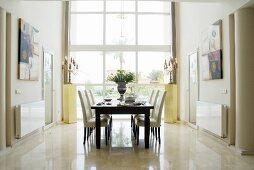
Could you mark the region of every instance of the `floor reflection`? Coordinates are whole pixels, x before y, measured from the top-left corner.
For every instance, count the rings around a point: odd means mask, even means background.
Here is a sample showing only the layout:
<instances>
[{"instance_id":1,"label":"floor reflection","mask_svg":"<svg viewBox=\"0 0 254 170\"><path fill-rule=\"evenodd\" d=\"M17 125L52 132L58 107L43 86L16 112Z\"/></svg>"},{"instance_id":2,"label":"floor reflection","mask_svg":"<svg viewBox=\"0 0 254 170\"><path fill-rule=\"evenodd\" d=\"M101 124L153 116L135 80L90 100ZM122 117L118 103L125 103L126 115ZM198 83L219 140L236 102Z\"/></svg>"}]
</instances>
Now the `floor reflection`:
<instances>
[{"instance_id":1,"label":"floor reflection","mask_svg":"<svg viewBox=\"0 0 254 170\"><path fill-rule=\"evenodd\" d=\"M131 131L130 121L127 121L119 120L114 122L112 130L111 145L111 147L130 147L134 146L132 144L131 136L132 138ZM114 121L114 116L113 119Z\"/></svg>"},{"instance_id":2,"label":"floor reflection","mask_svg":"<svg viewBox=\"0 0 254 170\"><path fill-rule=\"evenodd\" d=\"M101 131L101 149L96 149L95 138L94 132L84 146L83 143L83 125L81 121L75 124L62 124L49 129L43 133L32 136L16 145L8 152L4 153L0 153L0 170L58 170L109 169L138 169L149 169L190 170L194 169L217 170L254 170L254 156L240 156L231 151L229 148L210 137L210 136L190 128L181 124L163 124L161 130L161 143L160 145L152 135L150 135L150 149L144 149L144 129L140 128L140 145L137 146L132 134L129 120L124 120L114 119L112 133L113 137L108 146L105 145L104 130Z\"/></svg>"}]
</instances>

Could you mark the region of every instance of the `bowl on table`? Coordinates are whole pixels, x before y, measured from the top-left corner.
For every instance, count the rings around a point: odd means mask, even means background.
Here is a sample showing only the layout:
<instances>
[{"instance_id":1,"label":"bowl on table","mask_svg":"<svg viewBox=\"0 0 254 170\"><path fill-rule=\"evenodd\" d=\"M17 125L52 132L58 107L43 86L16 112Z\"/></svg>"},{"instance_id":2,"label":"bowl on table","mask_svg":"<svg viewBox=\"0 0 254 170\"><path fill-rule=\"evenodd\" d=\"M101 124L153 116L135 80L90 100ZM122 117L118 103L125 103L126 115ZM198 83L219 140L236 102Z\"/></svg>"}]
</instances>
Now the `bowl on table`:
<instances>
[{"instance_id":1,"label":"bowl on table","mask_svg":"<svg viewBox=\"0 0 254 170\"><path fill-rule=\"evenodd\" d=\"M136 97L134 96L126 96L125 99L125 103L134 103L136 99Z\"/></svg>"},{"instance_id":2,"label":"bowl on table","mask_svg":"<svg viewBox=\"0 0 254 170\"><path fill-rule=\"evenodd\" d=\"M104 101L107 102L111 102L112 100L112 98L104 98Z\"/></svg>"}]
</instances>

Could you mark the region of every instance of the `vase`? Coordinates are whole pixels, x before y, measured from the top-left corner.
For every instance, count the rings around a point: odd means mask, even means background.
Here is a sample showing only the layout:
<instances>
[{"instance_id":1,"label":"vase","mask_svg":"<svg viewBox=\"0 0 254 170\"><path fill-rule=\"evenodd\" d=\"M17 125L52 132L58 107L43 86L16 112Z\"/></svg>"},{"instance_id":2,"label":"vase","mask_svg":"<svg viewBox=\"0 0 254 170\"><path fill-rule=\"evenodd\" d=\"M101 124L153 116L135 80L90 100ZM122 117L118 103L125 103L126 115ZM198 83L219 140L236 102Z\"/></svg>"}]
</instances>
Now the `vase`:
<instances>
[{"instance_id":1,"label":"vase","mask_svg":"<svg viewBox=\"0 0 254 170\"><path fill-rule=\"evenodd\" d=\"M119 100L122 101L124 100L124 96L123 98L125 91L126 93L127 88L126 84L128 83L122 82L118 82L117 85L117 89L120 95L120 96Z\"/></svg>"}]
</instances>

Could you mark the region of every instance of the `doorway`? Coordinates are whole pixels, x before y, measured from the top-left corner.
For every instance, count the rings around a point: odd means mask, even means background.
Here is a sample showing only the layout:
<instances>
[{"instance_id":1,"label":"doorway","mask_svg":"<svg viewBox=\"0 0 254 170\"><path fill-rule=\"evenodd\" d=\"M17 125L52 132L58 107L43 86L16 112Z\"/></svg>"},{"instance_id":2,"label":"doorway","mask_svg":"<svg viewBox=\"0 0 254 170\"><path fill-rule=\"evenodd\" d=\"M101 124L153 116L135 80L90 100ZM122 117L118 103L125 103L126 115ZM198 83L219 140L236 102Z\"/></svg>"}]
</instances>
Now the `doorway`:
<instances>
[{"instance_id":1,"label":"doorway","mask_svg":"<svg viewBox=\"0 0 254 170\"><path fill-rule=\"evenodd\" d=\"M44 62L44 67L43 78L44 76L42 83L43 81L43 98L45 101L45 126L52 124L54 120L53 119L53 54L49 52L45 51L43 52Z\"/></svg>"},{"instance_id":2,"label":"doorway","mask_svg":"<svg viewBox=\"0 0 254 170\"><path fill-rule=\"evenodd\" d=\"M196 101L198 101L198 91L199 87L198 78L198 54L196 51L195 53L191 53L189 56L189 122L192 124L196 125Z\"/></svg>"}]
</instances>

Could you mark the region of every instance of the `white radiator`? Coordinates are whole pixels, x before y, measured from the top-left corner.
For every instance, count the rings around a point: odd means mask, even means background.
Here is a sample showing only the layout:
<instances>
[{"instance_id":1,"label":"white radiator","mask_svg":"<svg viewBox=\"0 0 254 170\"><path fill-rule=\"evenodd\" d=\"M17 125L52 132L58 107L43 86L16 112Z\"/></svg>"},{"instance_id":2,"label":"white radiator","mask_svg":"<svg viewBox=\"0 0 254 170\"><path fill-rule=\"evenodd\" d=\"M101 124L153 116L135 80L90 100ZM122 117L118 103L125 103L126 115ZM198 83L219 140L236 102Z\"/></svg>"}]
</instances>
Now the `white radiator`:
<instances>
[{"instance_id":1,"label":"white radiator","mask_svg":"<svg viewBox=\"0 0 254 170\"><path fill-rule=\"evenodd\" d=\"M42 128L45 124L45 102L44 100L42 101L35 102L24 104L23 104L16 106L15 111L15 134L16 138L20 138L40 128Z\"/></svg>"},{"instance_id":2,"label":"white radiator","mask_svg":"<svg viewBox=\"0 0 254 170\"><path fill-rule=\"evenodd\" d=\"M196 120L197 126L215 134L221 137L226 137L227 135L227 109L226 105L212 103L197 101L197 116Z\"/></svg>"}]
</instances>

